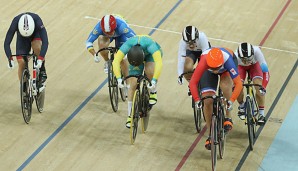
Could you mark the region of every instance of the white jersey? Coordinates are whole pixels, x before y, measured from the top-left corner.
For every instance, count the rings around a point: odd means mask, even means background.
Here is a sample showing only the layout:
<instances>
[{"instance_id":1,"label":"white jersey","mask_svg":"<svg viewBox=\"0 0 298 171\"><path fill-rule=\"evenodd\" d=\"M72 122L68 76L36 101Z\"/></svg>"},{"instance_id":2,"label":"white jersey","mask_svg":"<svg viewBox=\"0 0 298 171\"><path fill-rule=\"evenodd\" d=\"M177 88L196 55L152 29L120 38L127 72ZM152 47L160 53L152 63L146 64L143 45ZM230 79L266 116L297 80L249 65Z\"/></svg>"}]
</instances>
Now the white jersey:
<instances>
[{"instance_id":1,"label":"white jersey","mask_svg":"<svg viewBox=\"0 0 298 171\"><path fill-rule=\"evenodd\" d=\"M209 48L209 44L208 39L204 32L200 32L199 30L199 39L196 39L195 41L195 45L194 49L190 49L189 45L181 38L180 42L179 43L178 60L178 76L180 76L184 71L184 65L185 61L186 53L187 50L196 51L202 51L202 52L208 49Z\"/></svg>"},{"instance_id":2,"label":"white jersey","mask_svg":"<svg viewBox=\"0 0 298 171\"><path fill-rule=\"evenodd\" d=\"M251 63L245 64L243 63L238 55L237 49L235 52L234 52L236 56L238 61L238 65L243 66L247 66L257 63L255 62L259 62L260 66L266 66L267 68L267 62L266 64L265 58L262 52L261 53L261 49L257 46L253 46L254 52L253 58Z\"/></svg>"}]
</instances>

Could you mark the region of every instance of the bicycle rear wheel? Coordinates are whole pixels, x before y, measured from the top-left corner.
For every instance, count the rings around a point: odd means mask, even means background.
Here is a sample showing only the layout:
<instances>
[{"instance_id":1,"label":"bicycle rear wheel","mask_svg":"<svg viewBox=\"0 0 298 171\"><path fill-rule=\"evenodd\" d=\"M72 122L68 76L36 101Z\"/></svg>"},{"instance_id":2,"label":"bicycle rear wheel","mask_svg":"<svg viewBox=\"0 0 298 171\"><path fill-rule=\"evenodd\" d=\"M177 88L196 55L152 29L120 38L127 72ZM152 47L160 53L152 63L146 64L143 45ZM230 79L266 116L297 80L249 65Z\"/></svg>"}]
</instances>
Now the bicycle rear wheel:
<instances>
[{"instance_id":1,"label":"bicycle rear wheel","mask_svg":"<svg viewBox=\"0 0 298 171\"><path fill-rule=\"evenodd\" d=\"M112 108L115 113L118 109L118 85L117 80L113 72L112 62L110 59L108 62L108 82L109 92L110 100L112 107Z\"/></svg>"},{"instance_id":2,"label":"bicycle rear wheel","mask_svg":"<svg viewBox=\"0 0 298 171\"><path fill-rule=\"evenodd\" d=\"M142 115L141 120L142 132L145 133L148 127L149 120L150 116L149 99L149 92L147 87L145 83L144 81L142 91L142 96L140 97L143 97L142 104Z\"/></svg>"},{"instance_id":3,"label":"bicycle rear wheel","mask_svg":"<svg viewBox=\"0 0 298 171\"><path fill-rule=\"evenodd\" d=\"M199 134L202 129L202 109L197 109L195 106L193 98L192 100L192 104L194 116L194 120L196 129Z\"/></svg>"},{"instance_id":4,"label":"bicycle rear wheel","mask_svg":"<svg viewBox=\"0 0 298 171\"><path fill-rule=\"evenodd\" d=\"M139 92L140 94L139 90L136 90L134 94L132 106L131 117L132 120L131 121L130 134L131 144L134 144L137 134L138 128L139 114L141 109L140 106L140 97Z\"/></svg>"},{"instance_id":5,"label":"bicycle rear wheel","mask_svg":"<svg viewBox=\"0 0 298 171\"><path fill-rule=\"evenodd\" d=\"M216 148L217 142L217 135L218 137L217 130L217 119L215 115L212 116L211 125L211 152L212 168L212 170L216 170L217 154L216 150L217 146Z\"/></svg>"},{"instance_id":6,"label":"bicycle rear wheel","mask_svg":"<svg viewBox=\"0 0 298 171\"><path fill-rule=\"evenodd\" d=\"M29 73L30 72L26 69L25 68L22 74L20 89L21 103L22 112L25 123L29 124L28 123L30 122L32 111L32 100L33 100L30 96L31 92L30 94L29 80L30 82L29 77L30 77Z\"/></svg>"},{"instance_id":7,"label":"bicycle rear wheel","mask_svg":"<svg viewBox=\"0 0 298 171\"><path fill-rule=\"evenodd\" d=\"M224 129L224 125L225 117L224 110L223 106L220 105L218 113L218 124L219 122L218 127L218 133L219 149L219 155L222 160L224 155L225 150L226 134Z\"/></svg>"},{"instance_id":8,"label":"bicycle rear wheel","mask_svg":"<svg viewBox=\"0 0 298 171\"><path fill-rule=\"evenodd\" d=\"M251 151L253 150L254 138L254 133L255 135L254 130L255 132L254 126L254 122L252 113L251 100L249 96L247 96L246 99L245 106L246 106L245 108L247 124L248 131L249 147Z\"/></svg>"}]
</instances>

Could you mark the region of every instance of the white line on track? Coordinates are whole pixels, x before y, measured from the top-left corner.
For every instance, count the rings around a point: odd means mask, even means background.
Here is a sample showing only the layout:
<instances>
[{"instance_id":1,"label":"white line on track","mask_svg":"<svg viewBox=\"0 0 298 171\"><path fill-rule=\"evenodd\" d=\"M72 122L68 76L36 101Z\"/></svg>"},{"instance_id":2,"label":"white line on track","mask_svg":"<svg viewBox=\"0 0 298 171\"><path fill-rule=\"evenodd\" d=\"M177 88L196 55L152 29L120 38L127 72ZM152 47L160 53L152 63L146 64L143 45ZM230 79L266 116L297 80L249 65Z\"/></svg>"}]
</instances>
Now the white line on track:
<instances>
[{"instance_id":1,"label":"white line on track","mask_svg":"<svg viewBox=\"0 0 298 171\"><path fill-rule=\"evenodd\" d=\"M143 26L138 25L129 23L129 25L136 27L148 29L153 30L161 31L171 33L177 34L181 34L182 33L174 31L168 30L167 30L156 28L149 27ZM280 49L278 49L267 47L262 46L262 47L260 48L265 49L276 51L288 53L297 54L298 56L298 52L289 51ZM238 42L226 40L221 39L213 38L208 37L208 39L218 41L230 43L236 44L240 44L240 42ZM100 20L99 18L88 16L83 17L86 19Z\"/></svg>"}]
</instances>

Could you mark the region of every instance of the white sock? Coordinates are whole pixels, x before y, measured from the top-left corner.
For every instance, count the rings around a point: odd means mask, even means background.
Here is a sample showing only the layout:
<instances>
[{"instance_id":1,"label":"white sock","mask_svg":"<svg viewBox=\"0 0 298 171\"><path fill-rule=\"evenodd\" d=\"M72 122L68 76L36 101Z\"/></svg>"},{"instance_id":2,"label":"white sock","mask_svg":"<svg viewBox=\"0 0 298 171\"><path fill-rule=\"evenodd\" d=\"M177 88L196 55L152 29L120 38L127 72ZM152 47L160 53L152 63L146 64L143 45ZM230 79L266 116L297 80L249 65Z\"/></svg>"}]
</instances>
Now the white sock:
<instances>
[{"instance_id":1,"label":"white sock","mask_svg":"<svg viewBox=\"0 0 298 171\"><path fill-rule=\"evenodd\" d=\"M128 115L129 117L131 112L132 106L132 101L128 101Z\"/></svg>"}]
</instances>

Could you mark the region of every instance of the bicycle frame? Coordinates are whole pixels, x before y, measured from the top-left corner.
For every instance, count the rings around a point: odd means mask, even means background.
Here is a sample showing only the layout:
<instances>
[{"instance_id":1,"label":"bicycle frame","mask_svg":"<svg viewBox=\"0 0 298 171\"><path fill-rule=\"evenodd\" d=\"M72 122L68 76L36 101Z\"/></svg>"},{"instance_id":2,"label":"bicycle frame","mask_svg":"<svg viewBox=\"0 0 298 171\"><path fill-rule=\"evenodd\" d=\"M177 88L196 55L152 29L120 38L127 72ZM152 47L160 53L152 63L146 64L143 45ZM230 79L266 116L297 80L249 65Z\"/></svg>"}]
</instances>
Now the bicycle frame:
<instances>
[{"instance_id":1,"label":"bicycle frame","mask_svg":"<svg viewBox=\"0 0 298 171\"><path fill-rule=\"evenodd\" d=\"M192 97L192 105L194 116L194 118L196 130L199 133L202 129L202 115L204 118L204 114L202 109L198 109L195 107L195 103ZM179 79L183 79L183 76L187 74L191 74L195 71L189 71L182 73L179 77ZM198 85L199 96L201 97L200 86ZM190 97L190 94L189 95Z\"/></svg>"},{"instance_id":2,"label":"bicycle frame","mask_svg":"<svg viewBox=\"0 0 298 171\"><path fill-rule=\"evenodd\" d=\"M20 93L21 95L21 101L22 111L24 119L24 121L28 124L31 118L32 107L32 103L34 99L35 99L38 111L41 113L43 110L44 94L43 92L41 97L40 94L41 93L39 90L40 85L39 78L39 69L35 66L37 66L37 57L34 53L30 54L12 55L13 56L22 56L23 59L25 63L24 69L22 73ZM29 66L29 60L32 58L33 63L32 74L30 73ZM9 64L11 67L11 62L9 59Z\"/></svg>"},{"instance_id":3,"label":"bicycle frame","mask_svg":"<svg viewBox=\"0 0 298 171\"><path fill-rule=\"evenodd\" d=\"M216 145L219 145L219 155L222 160L224 153L225 138L226 134L224 130L225 112L223 101L228 101L223 95L221 89L219 89L218 94L219 95L207 96L206 96L201 99L201 103L206 99L213 99L213 109L212 114L209 134L211 139L211 152L212 166L212 170L216 170L217 154L216 149Z\"/></svg>"},{"instance_id":4,"label":"bicycle frame","mask_svg":"<svg viewBox=\"0 0 298 171\"><path fill-rule=\"evenodd\" d=\"M248 134L249 144L250 150L253 150L254 140L255 136L256 137L255 133L256 131L257 121L256 117L258 113L259 109L256 100L253 87L256 86L263 88L261 85L257 84L253 84L251 83L252 81L248 72L247 84L243 84L243 85L246 89L246 98L244 108L245 110L246 122L248 130Z\"/></svg>"},{"instance_id":5,"label":"bicycle frame","mask_svg":"<svg viewBox=\"0 0 298 171\"><path fill-rule=\"evenodd\" d=\"M140 118L142 121L142 128L143 134L146 130L148 125L149 117L149 112L151 108L149 105L149 91L148 91L146 83L149 83L151 86L150 80L145 76L147 75L131 75L124 78L123 81L127 80L129 78L133 77L137 78L137 82L136 89L134 93L132 108L131 114L132 122L131 120L130 134L131 144L134 144L136 138L138 126L138 122Z\"/></svg>"},{"instance_id":6,"label":"bicycle frame","mask_svg":"<svg viewBox=\"0 0 298 171\"><path fill-rule=\"evenodd\" d=\"M117 52L118 48L112 47L108 47L100 49L96 52L96 55L102 51L107 51L109 52L108 69L108 81L109 93L111 105L114 112L117 112L118 108L118 83L116 78L113 72L113 68L112 63L114 59L114 54ZM126 100L122 97L124 96L121 94L121 97L124 102ZM120 94L121 92L122 93L121 90L120 88Z\"/></svg>"}]
</instances>

